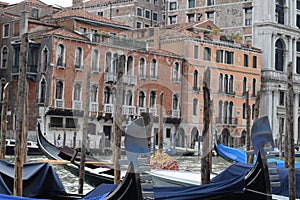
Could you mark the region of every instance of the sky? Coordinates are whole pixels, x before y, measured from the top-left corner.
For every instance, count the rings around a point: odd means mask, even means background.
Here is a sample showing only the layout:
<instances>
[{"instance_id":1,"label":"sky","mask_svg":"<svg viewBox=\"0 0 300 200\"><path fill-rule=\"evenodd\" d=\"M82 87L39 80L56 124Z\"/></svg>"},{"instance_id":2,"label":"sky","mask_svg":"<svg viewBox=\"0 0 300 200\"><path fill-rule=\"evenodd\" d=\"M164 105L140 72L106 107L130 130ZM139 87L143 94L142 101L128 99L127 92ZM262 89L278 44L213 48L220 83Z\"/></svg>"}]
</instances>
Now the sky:
<instances>
[{"instance_id":1,"label":"sky","mask_svg":"<svg viewBox=\"0 0 300 200\"><path fill-rule=\"evenodd\" d=\"M58 5L63 7L67 7L72 5L72 0L40 0L43 2L47 4L54 5ZM22 1L24 0L0 0L0 1L12 4L21 2Z\"/></svg>"}]
</instances>

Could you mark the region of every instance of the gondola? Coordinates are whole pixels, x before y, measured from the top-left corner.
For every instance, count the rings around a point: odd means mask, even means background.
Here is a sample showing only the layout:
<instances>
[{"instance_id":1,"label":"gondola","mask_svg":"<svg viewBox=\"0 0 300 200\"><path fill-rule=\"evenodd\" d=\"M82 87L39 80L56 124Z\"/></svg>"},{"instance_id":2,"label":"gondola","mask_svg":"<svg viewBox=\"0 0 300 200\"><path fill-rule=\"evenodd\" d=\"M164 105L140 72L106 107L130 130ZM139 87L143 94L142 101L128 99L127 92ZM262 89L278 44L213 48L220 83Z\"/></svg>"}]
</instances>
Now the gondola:
<instances>
[{"instance_id":1,"label":"gondola","mask_svg":"<svg viewBox=\"0 0 300 200\"><path fill-rule=\"evenodd\" d=\"M272 196L270 188L270 184L267 166L264 163L259 153L256 163L254 165L246 164L234 164L212 179L210 184L195 186L173 187L166 187L154 188L154 198L157 200L183 200L210 199L219 200L223 199L240 200L240 199L247 200L259 199L262 200L271 200Z\"/></svg>"},{"instance_id":2,"label":"gondola","mask_svg":"<svg viewBox=\"0 0 300 200\"><path fill-rule=\"evenodd\" d=\"M40 150L48 159L60 161L67 161L63 165L64 168L69 171L74 175L79 176L80 168L77 163L80 161L80 153L77 154L76 150L68 147L62 147L58 148L47 140L43 135L40 129L40 124L38 124L38 137L37 142ZM85 164L85 182L95 187L102 183L108 183L110 184L114 182L114 170L111 165L101 164L96 164L102 162L90 156L86 156L86 162L91 162L94 164ZM67 163L73 159L74 163Z\"/></svg>"},{"instance_id":3,"label":"gondola","mask_svg":"<svg viewBox=\"0 0 300 200\"><path fill-rule=\"evenodd\" d=\"M30 163L24 164L23 169L24 174L23 179L24 184L22 197L12 195L13 182L14 176L13 177L14 165L4 161L0 161L0 199L23 200L43 199L60 200L62 199L67 200L80 200L78 199L86 200L90 199L117 200L143 200L139 173L135 173L132 163L129 164L125 177L120 184L102 184L97 187L85 195L71 194L66 192L62 183L55 171L49 163Z\"/></svg>"}]
</instances>

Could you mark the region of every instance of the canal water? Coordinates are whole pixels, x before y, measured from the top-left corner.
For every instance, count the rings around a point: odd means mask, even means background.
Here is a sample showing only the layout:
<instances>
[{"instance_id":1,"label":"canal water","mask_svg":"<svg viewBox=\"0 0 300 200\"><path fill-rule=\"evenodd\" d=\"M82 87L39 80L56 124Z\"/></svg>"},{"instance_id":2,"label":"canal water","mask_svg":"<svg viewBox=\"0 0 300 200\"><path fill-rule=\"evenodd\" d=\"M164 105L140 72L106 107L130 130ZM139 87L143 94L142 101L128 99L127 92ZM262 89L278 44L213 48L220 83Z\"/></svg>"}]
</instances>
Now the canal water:
<instances>
[{"instance_id":1,"label":"canal water","mask_svg":"<svg viewBox=\"0 0 300 200\"><path fill-rule=\"evenodd\" d=\"M67 192L72 193L77 193L78 191L78 186L79 180L77 176L75 176L63 168L63 166L59 165L53 165L65 188ZM195 156L174 156L173 158L178 162L180 171L181 170L185 170L196 171L200 172L201 161L201 157ZM212 158L213 163L212 168L213 172L218 172L224 169L230 165L231 163L227 161L220 157L216 157L218 156ZM47 159L46 157L42 156L28 156L27 159L28 162L35 162L38 160L42 160ZM83 188L84 194L85 194L92 190L94 187L91 186L85 183ZM99 156L98 159L102 161L110 161L112 160L112 156ZM6 159L10 162L14 163L14 156L6 156Z\"/></svg>"}]
</instances>

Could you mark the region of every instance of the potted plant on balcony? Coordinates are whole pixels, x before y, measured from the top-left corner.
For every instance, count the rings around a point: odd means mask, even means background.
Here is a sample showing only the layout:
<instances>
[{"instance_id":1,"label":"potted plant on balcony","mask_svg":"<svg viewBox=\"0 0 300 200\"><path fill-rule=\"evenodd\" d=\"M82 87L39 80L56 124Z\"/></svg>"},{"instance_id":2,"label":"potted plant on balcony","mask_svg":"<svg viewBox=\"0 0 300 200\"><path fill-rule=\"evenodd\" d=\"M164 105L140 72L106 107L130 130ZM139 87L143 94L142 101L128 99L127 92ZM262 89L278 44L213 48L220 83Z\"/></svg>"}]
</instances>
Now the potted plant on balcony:
<instances>
[{"instance_id":1,"label":"potted plant on balcony","mask_svg":"<svg viewBox=\"0 0 300 200\"><path fill-rule=\"evenodd\" d=\"M235 42L233 43L240 44L241 44L243 37L240 35L236 33L235 33L231 35L231 39Z\"/></svg>"}]
</instances>

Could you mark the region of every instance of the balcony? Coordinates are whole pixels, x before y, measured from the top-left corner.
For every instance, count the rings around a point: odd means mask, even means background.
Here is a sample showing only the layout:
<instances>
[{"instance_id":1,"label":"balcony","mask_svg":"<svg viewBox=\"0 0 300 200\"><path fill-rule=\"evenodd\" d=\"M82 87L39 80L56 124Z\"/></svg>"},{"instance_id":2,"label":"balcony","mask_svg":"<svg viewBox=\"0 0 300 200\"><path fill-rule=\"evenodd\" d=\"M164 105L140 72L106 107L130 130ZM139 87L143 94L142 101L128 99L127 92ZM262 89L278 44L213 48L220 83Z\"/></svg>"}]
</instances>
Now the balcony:
<instances>
[{"instance_id":1,"label":"balcony","mask_svg":"<svg viewBox=\"0 0 300 200\"><path fill-rule=\"evenodd\" d=\"M117 46L124 47L128 48L129 47L132 49L146 49L147 46L145 41L141 41L133 39L128 39L124 37L121 37L112 35L95 33L88 33L84 34L93 42L100 43L108 43L106 44Z\"/></svg>"},{"instance_id":2,"label":"balcony","mask_svg":"<svg viewBox=\"0 0 300 200\"><path fill-rule=\"evenodd\" d=\"M125 115L135 115L136 113L136 107L134 106L129 106L123 105L122 108L122 113Z\"/></svg>"},{"instance_id":3,"label":"balcony","mask_svg":"<svg viewBox=\"0 0 300 200\"><path fill-rule=\"evenodd\" d=\"M172 110L172 118L180 118L180 111L178 110Z\"/></svg>"},{"instance_id":4,"label":"balcony","mask_svg":"<svg viewBox=\"0 0 300 200\"><path fill-rule=\"evenodd\" d=\"M108 114L113 114L114 108L113 109L113 104L104 104L103 113Z\"/></svg>"},{"instance_id":5,"label":"balcony","mask_svg":"<svg viewBox=\"0 0 300 200\"><path fill-rule=\"evenodd\" d=\"M238 124L238 118L228 117L216 117L216 124L221 125L219 124L225 125L229 125L234 126Z\"/></svg>"},{"instance_id":6,"label":"balcony","mask_svg":"<svg viewBox=\"0 0 300 200\"><path fill-rule=\"evenodd\" d=\"M262 79L262 80L267 81L275 81L286 82L287 76L287 74L281 71L265 70L263 70L261 75Z\"/></svg>"},{"instance_id":7,"label":"balcony","mask_svg":"<svg viewBox=\"0 0 300 200\"><path fill-rule=\"evenodd\" d=\"M72 105L72 109L75 110L81 110L82 108L82 102L77 100L73 100Z\"/></svg>"},{"instance_id":8,"label":"balcony","mask_svg":"<svg viewBox=\"0 0 300 200\"><path fill-rule=\"evenodd\" d=\"M98 112L98 103L92 102L90 104L90 111L93 112Z\"/></svg>"},{"instance_id":9,"label":"balcony","mask_svg":"<svg viewBox=\"0 0 300 200\"><path fill-rule=\"evenodd\" d=\"M123 75L123 83L130 85L137 85L137 78L135 76L129 75Z\"/></svg>"},{"instance_id":10,"label":"balcony","mask_svg":"<svg viewBox=\"0 0 300 200\"><path fill-rule=\"evenodd\" d=\"M117 74L116 73L106 72L104 75L104 82L117 82Z\"/></svg>"},{"instance_id":11,"label":"balcony","mask_svg":"<svg viewBox=\"0 0 300 200\"><path fill-rule=\"evenodd\" d=\"M144 107L138 107L138 115L141 116L141 114L146 112L146 108Z\"/></svg>"},{"instance_id":12,"label":"balcony","mask_svg":"<svg viewBox=\"0 0 300 200\"><path fill-rule=\"evenodd\" d=\"M153 116L157 116L157 108L151 107L153 108L149 108L149 114L150 112Z\"/></svg>"},{"instance_id":13,"label":"balcony","mask_svg":"<svg viewBox=\"0 0 300 200\"><path fill-rule=\"evenodd\" d=\"M64 108L64 100L62 99L55 99L55 108Z\"/></svg>"}]
</instances>

